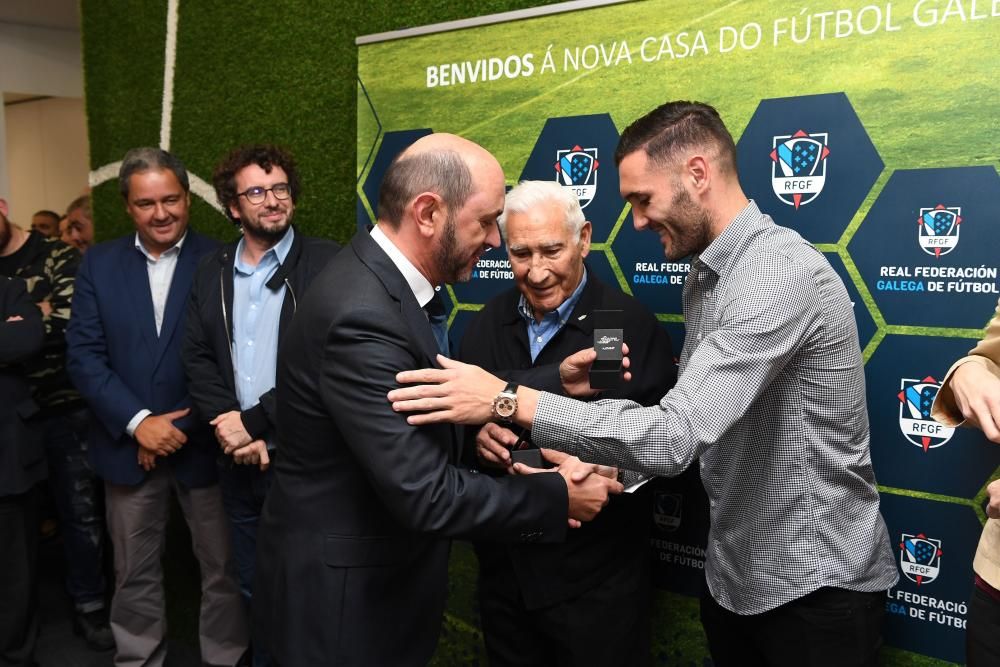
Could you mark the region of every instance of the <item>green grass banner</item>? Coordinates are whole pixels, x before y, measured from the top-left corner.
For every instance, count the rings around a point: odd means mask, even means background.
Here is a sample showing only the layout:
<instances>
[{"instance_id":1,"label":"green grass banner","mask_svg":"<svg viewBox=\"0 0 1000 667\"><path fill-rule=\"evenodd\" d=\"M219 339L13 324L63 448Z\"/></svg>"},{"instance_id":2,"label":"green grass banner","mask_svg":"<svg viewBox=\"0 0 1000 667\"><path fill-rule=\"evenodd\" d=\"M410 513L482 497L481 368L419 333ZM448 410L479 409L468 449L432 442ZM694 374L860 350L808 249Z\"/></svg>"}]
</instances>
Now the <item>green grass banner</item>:
<instances>
[{"instance_id":1,"label":"green grass banner","mask_svg":"<svg viewBox=\"0 0 1000 667\"><path fill-rule=\"evenodd\" d=\"M684 262L665 262L656 241L635 232L628 209L619 197L612 155L619 130L667 99L700 100L717 107L737 141L741 182L763 210L815 243L842 277L852 297L867 373L873 464L882 489L882 509L900 560L900 583L886 595L886 665L937 665L964 661L965 602L972 585L971 563L982 522L982 489L1000 465L1000 451L975 432L942 428L925 411L950 363L973 346L1000 295L997 269L1000 244L1000 96L995 73L1000 71L1000 5L980 0L912 0L875 3L835 0L822 3L648 0L362 44L358 61L356 165L359 225L373 222L378 184L389 160L410 142L429 131L454 132L480 143L498 156L511 185L524 178L557 180L574 189L594 227L593 270L650 305L677 342L684 336L679 297L688 268ZM653 651L657 664L701 665L707 655L692 596L704 565L696 524L703 502L687 480L656 490L652 551L668 592L659 593ZM450 288L452 333L459 336L472 313L511 281L505 254L495 252L480 262L472 282ZM481 656L471 576L456 579L441 665L454 655ZM475 572L471 554L457 548L455 572ZM578 174L559 168L576 163Z\"/></svg>"}]
</instances>

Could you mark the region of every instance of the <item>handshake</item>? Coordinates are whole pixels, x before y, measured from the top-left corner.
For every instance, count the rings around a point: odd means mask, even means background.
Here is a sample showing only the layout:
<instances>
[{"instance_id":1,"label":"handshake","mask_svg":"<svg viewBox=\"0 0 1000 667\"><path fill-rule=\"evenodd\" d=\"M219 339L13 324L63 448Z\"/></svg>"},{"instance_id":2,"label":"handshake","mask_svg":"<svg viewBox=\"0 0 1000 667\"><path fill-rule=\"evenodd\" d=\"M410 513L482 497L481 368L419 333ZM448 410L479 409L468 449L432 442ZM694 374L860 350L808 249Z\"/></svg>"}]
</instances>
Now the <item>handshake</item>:
<instances>
[{"instance_id":1,"label":"handshake","mask_svg":"<svg viewBox=\"0 0 1000 667\"><path fill-rule=\"evenodd\" d=\"M569 504L569 526L579 528L583 522L592 520L609 501L610 495L623 493L624 486L618 481L618 469L608 466L586 463L574 456L551 449L541 449L541 456L556 467L545 469L531 467L522 463L512 461L510 450L519 442L518 436L510 430L495 423L487 423L480 430L476 438L477 457L483 465L498 469L504 469L510 474L524 474L557 473L562 475L567 485Z\"/></svg>"}]
</instances>

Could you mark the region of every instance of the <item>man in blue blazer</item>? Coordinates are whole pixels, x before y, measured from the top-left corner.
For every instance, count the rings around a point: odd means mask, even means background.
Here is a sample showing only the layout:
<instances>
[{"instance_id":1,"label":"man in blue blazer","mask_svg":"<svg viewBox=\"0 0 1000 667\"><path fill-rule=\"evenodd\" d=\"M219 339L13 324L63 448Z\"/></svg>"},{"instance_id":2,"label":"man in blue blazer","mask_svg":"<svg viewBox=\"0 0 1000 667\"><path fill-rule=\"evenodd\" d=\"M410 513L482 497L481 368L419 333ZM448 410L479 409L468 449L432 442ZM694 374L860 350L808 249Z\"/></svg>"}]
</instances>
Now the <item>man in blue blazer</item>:
<instances>
[{"instance_id":1,"label":"man in blue blazer","mask_svg":"<svg viewBox=\"0 0 1000 667\"><path fill-rule=\"evenodd\" d=\"M188 229L190 197L187 171L177 158L160 149L140 148L127 152L119 172L119 186L137 233L95 246L88 252L77 275L76 292L67 332L67 369L94 414L89 453L95 471L105 480L108 526L114 549L116 582L110 620L117 646L115 665L162 665L166 654L166 622L160 561L172 487L185 516L201 568L202 592L200 630L202 662L209 665L235 665L247 648L247 627L233 571L227 525L217 481L215 441L203 420L193 413L180 353L184 330L185 304L199 259L217 248L217 243Z\"/></svg>"}]
</instances>

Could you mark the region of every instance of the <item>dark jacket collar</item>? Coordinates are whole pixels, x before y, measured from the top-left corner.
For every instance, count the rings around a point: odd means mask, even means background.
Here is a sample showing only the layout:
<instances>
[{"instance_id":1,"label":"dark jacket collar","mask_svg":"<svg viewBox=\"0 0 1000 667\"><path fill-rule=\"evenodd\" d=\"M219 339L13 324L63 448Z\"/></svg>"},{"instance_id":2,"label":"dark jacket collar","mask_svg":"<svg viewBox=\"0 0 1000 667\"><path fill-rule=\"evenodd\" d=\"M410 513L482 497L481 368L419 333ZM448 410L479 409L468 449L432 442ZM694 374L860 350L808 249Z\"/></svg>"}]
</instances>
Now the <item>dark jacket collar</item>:
<instances>
[{"instance_id":1,"label":"dark jacket collar","mask_svg":"<svg viewBox=\"0 0 1000 667\"><path fill-rule=\"evenodd\" d=\"M296 265L302 253L303 242L301 233L295 228L292 244L284 261L280 263L278 268L266 284L267 288L273 291L279 289ZM236 253L240 239L238 238L222 247L216 254L216 261L220 263L224 269L231 274L234 268Z\"/></svg>"}]
</instances>

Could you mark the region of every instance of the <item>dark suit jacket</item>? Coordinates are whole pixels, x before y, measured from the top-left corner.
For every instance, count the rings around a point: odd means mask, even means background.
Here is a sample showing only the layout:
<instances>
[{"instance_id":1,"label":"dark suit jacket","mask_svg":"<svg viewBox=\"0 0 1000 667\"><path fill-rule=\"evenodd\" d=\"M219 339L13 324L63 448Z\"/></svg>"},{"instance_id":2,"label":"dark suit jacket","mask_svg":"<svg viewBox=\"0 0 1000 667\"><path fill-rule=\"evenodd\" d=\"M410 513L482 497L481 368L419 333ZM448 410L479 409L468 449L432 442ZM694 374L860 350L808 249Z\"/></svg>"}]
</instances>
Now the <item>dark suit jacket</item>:
<instances>
[{"instance_id":1,"label":"dark suit jacket","mask_svg":"<svg viewBox=\"0 0 1000 667\"><path fill-rule=\"evenodd\" d=\"M192 287L187 308L186 333L183 348L183 360L189 381L190 393L203 418L209 420L222 413L241 409L236 391L232 356L234 281L234 264L238 241L226 245L201 260ZM266 284L268 289L274 291L286 287L281 309L278 335L279 347L300 300L313 279L341 247L330 240L302 236L297 230L285 260ZM263 437L276 426L275 389L260 396L256 405L241 412L241 419L249 434L255 439Z\"/></svg>"},{"instance_id":2,"label":"dark suit jacket","mask_svg":"<svg viewBox=\"0 0 1000 667\"><path fill-rule=\"evenodd\" d=\"M144 481L146 473L137 463L138 443L125 432L128 422L143 408L156 415L192 406L180 354L184 330L185 305L199 258L218 247L218 243L189 229L178 259L168 294L160 334L157 334L145 256L134 247L134 233L93 247L85 255L77 276L71 317L67 329L67 370L93 413L89 443L89 458L97 474L112 484L136 485ZM215 460L218 447L211 432L194 411L186 417L173 423L188 435L188 443L159 463L171 465L178 480L190 487L208 486L217 480Z\"/></svg>"},{"instance_id":3,"label":"dark suit jacket","mask_svg":"<svg viewBox=\"0 0 1000 667\"><path fill-rule=\"evenodd\" d=\"M279 354L277 385L278 434L281 447L259 528L254 601L255 636L283 667L326 665L425 665L435 650L446 595L450 538L458 535L499 540L552 542L565 538L568 496L561 475L547 474L497 480L455 466L460 445L456 429L449 425L413 427L386 402L398 371L431 366L437 349L428 321L400 272L366 232L359 232L315 280L295 316Z\"/></svg>"},{"instance_id":4,"label":"dark suit jacket","mask_svg":"<svg viewBox=\"0 0 1000 667\"><path fill-rule=\"evenodd\" d=\"M40 351L45 339L45 331L40 311L28 294L24 282L20 279L0 276L0 497L25 493L37 482L46 476L45 457L41 433L27 422L40 408L31 397L25 371L20 364ZM6 318L20 316L20 321L8 322Z\"/></svg>"},{"instance_id":5,"label":"dark suit jacket","mask_svg":"<svg viewBox=\"0 0 1000 667\"><path fill-rule=\"evenodd\" d=\"M655 405L675 383L676 375L669 335L645 306L616 288L605 286L591 270L581 295L567 322L532 362L525 321L518 311L520 293L515 287L496 296L471 321L463 337L459 358L506 377L534 368L561 362L566 356L593 345L593 309L622 309L625 341L629 345L633 379L618 388L602 392L599 398L630 399L644 405ZM632 577L616 577L619 582L627 580L631 589L619 593L633 592L647 585L648 535L652 509L649 496L641 492L614 497L594 520L570 532L565 543L544 545L503 545L479 541L475 547L480 560L480 576L516 581L526 609L535 609L566 601L594 588L618 571L627 571ZM467 452L474 457L476 427L467 429ZM514 577L504 574L512 570Z\"/></svg>"}]
</instances>

